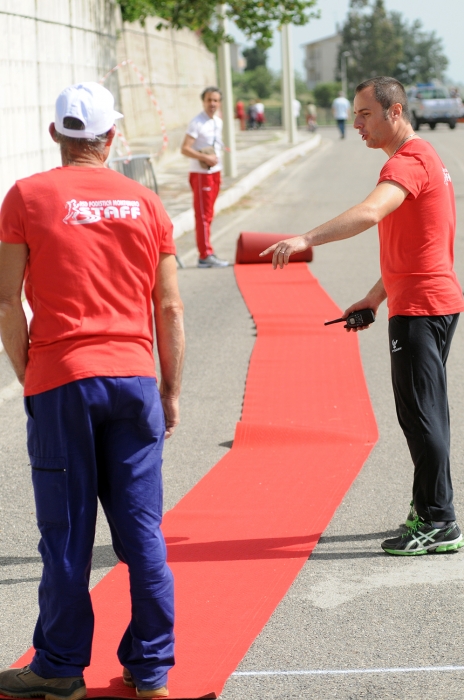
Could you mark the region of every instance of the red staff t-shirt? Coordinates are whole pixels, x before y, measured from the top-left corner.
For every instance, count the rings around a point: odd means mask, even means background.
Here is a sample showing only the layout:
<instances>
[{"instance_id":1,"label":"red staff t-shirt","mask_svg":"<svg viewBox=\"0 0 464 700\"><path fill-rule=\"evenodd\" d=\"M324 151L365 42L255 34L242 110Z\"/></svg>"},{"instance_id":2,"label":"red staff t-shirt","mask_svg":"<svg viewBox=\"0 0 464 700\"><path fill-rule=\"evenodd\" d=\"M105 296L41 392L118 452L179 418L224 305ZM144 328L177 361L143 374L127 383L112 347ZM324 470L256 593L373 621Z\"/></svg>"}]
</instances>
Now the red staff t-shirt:
<instances>
[{"instance_id":1,"label":"red staff t-shirt","mask_svg":"<svg viewBox=\"0 0 464 700\"><path fill-rule=\"evenodd\" d=\"M160 253L175 253L171 223L157 195L133 180L109 169L65 166L19 180L6 195L0 212L0 240L9 243L26 243L29 249L25 280L26 295L33 312L30 330L30 348L25 380L25 396L37 394L75 380L93 376L155 376L153 349L152 292Z\"/></svg>"},{"instance_id":2,"label":"red staff t-shirt","mask_svg":"<svg viewBox=\"0 0 464 700\"><path fill-rule=\"evenodd\" d=\"M456 218L454 192L450 175L436 152L429 143L421 139L412 139L404 144L397 153L390 158L382 168L378 182L395 181L410 192L401 206L382 220L379 224L381 274L388 299L389 317L397 315L420 316L455 314L464 310L463 294L454 269L454 245Z\"/></svg>"}]
</instances>

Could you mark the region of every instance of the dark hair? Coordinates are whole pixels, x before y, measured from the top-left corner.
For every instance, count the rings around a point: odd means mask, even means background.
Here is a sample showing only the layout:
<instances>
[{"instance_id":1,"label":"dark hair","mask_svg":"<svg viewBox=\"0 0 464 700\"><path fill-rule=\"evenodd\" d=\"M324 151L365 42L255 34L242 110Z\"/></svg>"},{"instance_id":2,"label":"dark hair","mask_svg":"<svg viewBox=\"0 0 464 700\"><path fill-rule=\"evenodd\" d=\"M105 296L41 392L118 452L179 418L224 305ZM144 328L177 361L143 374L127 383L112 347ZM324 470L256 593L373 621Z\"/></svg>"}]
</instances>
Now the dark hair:
<instances>
[{"instance_id":1,"label":"dark hair","mask_svg":"<svg viewBox=\"0 0 464 700\"><path fill-rule=\"evenodd\" d=\"M374 94L376 101L380 103L383 109L385 118L387 118L389 108L394 104L399 103L402 107L402 115L405 121L410 122L410 115L407 97L404 87L401 82L391 77L385 76L378 76L366 80L357 86L355 92L357 94L367 88L372 86L374 90Z\"/></svg>"},{"instance_id":2,"label":"dark hair","mask_svg":"<svg viewBox=\"0 0 464 700\"><path fill-rule=\"evenodd\" d=\"M99 154L103 153L111 129L102 135L97 135L94 139L73 137L67 136L56 131L55 134L56 140L59 144L62 150L67 153L71 151L88 152ZM79 119L74 117L66 116L63 120L63 127L67 129L78 131L85 130L85 124Z\"/></svg>"},{"instance_id":3,"label":"dark hair","mask_svg":"<svg viewBox=\"0 0 464 700\"><path fill-rule=\"evenodd\" d=\"M73 130L83 130L85 129L85 125L80 119L73 117L69 116L65 116L63 120L63 126L68 129Z\"/></svg>"},{"instance_id":4,"label":"dark hair","mask_svg":"<svg viewBox=\"0 0 464 700\"><path fill-rule=\"evenodd\" d=\"M219 94L222 100L222 93L220 89L218 87L214 86L209 86L205 88L201 94L201 98L203 102L205 98L208 93L215 92L219 93Z\"/></svg>"}]
</instances>

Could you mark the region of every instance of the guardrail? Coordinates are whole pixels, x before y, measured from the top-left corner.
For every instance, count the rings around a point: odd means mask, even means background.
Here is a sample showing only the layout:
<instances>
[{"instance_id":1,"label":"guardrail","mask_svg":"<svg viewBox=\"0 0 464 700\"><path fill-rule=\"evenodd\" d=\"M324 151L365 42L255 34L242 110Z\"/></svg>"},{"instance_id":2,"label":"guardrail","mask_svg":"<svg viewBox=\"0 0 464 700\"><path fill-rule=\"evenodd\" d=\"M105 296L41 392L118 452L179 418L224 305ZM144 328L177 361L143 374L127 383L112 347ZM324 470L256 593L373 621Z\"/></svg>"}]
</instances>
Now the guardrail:
<instances>
[{"instance_id":1,"label":"guardrail","mask_svg":"<svg viewBox=\"0 0 464 700\"><path fill-rule=\"evenodd\" d=\"M109 166L113 169L130 178L138 182L158 194L158 188L154 169L151 160L150 154L137 154L129 156L113 158L109 162Z\"/></svg>"}]
</instances>

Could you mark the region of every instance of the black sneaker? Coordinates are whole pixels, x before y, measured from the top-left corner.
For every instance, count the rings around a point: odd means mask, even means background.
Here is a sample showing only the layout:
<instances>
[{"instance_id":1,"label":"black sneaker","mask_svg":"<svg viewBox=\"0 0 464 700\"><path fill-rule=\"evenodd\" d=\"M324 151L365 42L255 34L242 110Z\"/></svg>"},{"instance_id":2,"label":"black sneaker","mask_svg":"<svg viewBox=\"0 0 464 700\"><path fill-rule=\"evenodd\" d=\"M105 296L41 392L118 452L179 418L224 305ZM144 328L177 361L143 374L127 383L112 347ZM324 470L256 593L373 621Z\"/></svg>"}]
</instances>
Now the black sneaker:
<instances>
[{"instance_id":1,"label":"black sneaker","mask_svg":"<svg viewBox=\"0 0 464 700\"><path fill-rule=\"evenodd\" d=\"M86 687L83 677L72 677L54 678L46 679L39 676L32 671L28 665L21 669L8 669L0 672L0 694L16 698L25 698L44 697L48 700L80 700L86 697Z\"/></svg>"},{"instance_id":2,"label":"black sneaker","mask_svg":"<svg viewBox=\"0 0 464 700\"><path fill-rule=\"evenodd\" d=\"M205 258L198 258L197 268L221 268L229 266L229 262L225 260L220 259L212 253Z\"/></svg>"},{"instance_id":3,"label":"black sneaker","mask_svg":"<svg viewBox=\"0 0 464 700\"><path fill-rule=\"evenodd\" d=\"M417 512L414 505L414 501L412 500L411 499L410 505L410 509L404 524L407 529L412 528L418 516Z\"/></svg>"},{"instance_id":4,"label":"black sneaker","mask_svg":"<svg viewBox=\"0 0 464 700\"><path fill-rule=\"evenodd\" d=\"M435 528L432 523L424 521L418 516L412 526L408 529L407 533L397 537L385 540L381 545L382 549L389 554L398 555L407 555L407 556L454 551L464 546L464 540L459 527L455 521L450 522L442 528Z\"/></svg>"}]
</instances>

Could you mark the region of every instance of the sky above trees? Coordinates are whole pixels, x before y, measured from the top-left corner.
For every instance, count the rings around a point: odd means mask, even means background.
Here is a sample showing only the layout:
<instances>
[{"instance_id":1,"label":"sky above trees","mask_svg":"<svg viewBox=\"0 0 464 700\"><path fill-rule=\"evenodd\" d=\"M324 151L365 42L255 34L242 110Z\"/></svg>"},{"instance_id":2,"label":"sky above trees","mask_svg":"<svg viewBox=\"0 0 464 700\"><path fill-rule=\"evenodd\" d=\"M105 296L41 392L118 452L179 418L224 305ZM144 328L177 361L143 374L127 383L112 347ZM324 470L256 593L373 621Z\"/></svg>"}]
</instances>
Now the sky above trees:
<instances>
[{"instance_id":1,"label":"sky above trees","mask_svg":"<svg viewBox=\"0 0 464 700\"><path fill-rule=\"evenodd\" d=\"M462 27L464 27L464 0L447 0L441 4L434 0L385 0L386 11L396 11L401 13L405 19L411 22L417 19L421 20L425 31L435 31L438 37L443 39L444 52L450 61L446 73L453 82L464 84L464 63L462 53ZM319 0L317 5L321 10L321 18L313 20L304 27L293 27L294 59L296 69L302 74L304 56L302 44L324 38L335 33L336 23L343 24L349 8L349 0ZM280 71L280 38L277 31L274 44L268 53L268 66L275 71ZM237 41L244 42L244 38L236 31Z\"/></svg>"}]
</instances>

